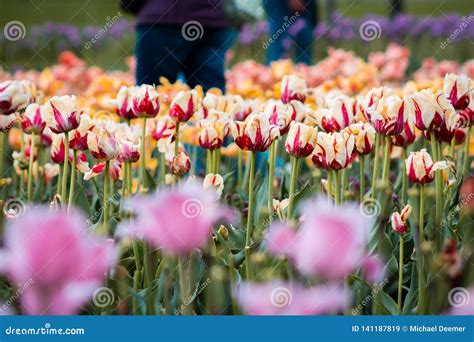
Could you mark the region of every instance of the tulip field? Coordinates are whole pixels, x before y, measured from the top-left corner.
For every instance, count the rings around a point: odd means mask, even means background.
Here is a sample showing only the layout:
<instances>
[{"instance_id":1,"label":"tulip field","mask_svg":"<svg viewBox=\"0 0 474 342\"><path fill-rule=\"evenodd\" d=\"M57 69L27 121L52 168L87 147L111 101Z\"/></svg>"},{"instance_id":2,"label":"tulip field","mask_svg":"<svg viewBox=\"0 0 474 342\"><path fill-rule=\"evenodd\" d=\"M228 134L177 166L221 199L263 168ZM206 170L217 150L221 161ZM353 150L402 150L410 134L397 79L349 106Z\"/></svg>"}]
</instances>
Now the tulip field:
<instances>
[{"instance_id":1,"label":"tulip field","mask_svg":"<svg viewBox=\"0 0 474 342\"><path fill-rule=\"evenodd\" d=\"M247 59L226 70L227 92L189 88L183 82L134 85L134 61L130 58L128 71L107 71L87 64L71 52L62 52L58 63L42 70L0 71L0 196L2 211L0 226L0 314L13 315L474 315L474 180L472 175L474 148L474 59L460 63L427 58L418 69L408 73L410 49L391 43L386 50L371 55L368 60L342 49L329 49L327 56L312 66L298 65L284 59L266 66Z\"/></svg>"}]
</instances>

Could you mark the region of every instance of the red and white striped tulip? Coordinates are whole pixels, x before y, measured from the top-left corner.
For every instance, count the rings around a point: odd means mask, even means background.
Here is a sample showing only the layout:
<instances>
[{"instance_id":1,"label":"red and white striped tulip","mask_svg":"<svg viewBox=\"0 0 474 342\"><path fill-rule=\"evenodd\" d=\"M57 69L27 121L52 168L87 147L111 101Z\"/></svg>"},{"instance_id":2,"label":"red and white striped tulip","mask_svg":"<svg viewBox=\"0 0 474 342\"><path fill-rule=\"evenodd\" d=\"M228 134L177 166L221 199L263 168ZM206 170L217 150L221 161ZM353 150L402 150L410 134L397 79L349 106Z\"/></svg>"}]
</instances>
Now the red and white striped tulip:
<instances>
[{"instance_id":1,"label":"red and white striped tulip","mask_svg":"<svg viewBox=\"0 0 474 342\"><path fill-rule=\"evenodd\" d=\"M205 119L198 122L198 141L200 146L205 149L214 150L222 146L226 138L230 132L230 121L224 118L220 119Z\"/></svg>"},{"instance_id":2,"label":"red and white striped tulip","mask_svg":"<svg viewBox=\"0 0 474 342\"><path fill-rule=\"evenodd\" d=\"M288 133L285 145L286 150L289 154L298 158L305 158L309 156L313 151L316 144L317 136L317 128L302 123L296 122L292 122Z\"/></svg>"},{"instance_id":3,"label":"red and white striped tulip","mask_svg":"<svg viewBox=\"0 0 474 342\"><path fill-rule=\"evenodd\" d=\"M64 96L55 96L49 100L45 107L46 121L49 128L55 133L65 133L78 128L80 123L82 112L78 107L76 95L66 95Z\"/></svg>"},{"instance_id":4,"label":"red and white striped tulip","mask_svg":"<svg viewBox=\"0 0 474 342\"><path fill-rule=\"evenodd\" d=\"M412 115L415 119L414 121L417 128L423 131L430 131L440 127L444 124L448 130L452 130L456 128L459 117L455 109L446 96L440 90L435 93L427 89L425 89L411 96L412 106Z\"/></svg>"},{"instance_id":5,"label":"red and white striped tulip","mask_svg":"<svg viewBox=\"0 0 474 342\"><path fill-rule=\"evenodd\" d=\"M345 131L330 133L318 132L316 145L312 155L312 162L316 167L331 170L338 170L347 167L352 160L355 142L354 136Z\"/></svg>"},{"instance_id":6,"label":"red and white striped tulip","mask_svg":"<svg viewBox=\"0 0 474 342\"><path fill-rule=\"evenodd\" d=\"M337 132L349 126L354 121L355 115L355 100L341 93L331 92L326 97L323 107L316 110L316 119L319 126L326 132Z\"/></svg>"},{"instance_id":7,"label":"red and white striped tulip","mask_svg":"<svg viewBox=\"0 0 474 342\"><path fill-rule=\"evenodd\" d=\"M446 74L443 83L443 91L448 97L451 103L456 110L462 110L467 108L469 104L470 100L469 91L470 93L470 85L471 81L470 78L465 75Z\"/></svg>"},{"instance_id":8,"label":"red and white striped tulip","mask_svg":"<svg viewBox=\"0 0 474 342\"><path fill-rule=\"evenodd\" d=\"M141 117L152 118L157 116L160 110L160 100L163 96L156 91L155 87L143 83L140 87L134 87L131 93L132 102L134 115L137 117Z\"/></svg>"},{"instance_id":9,"label":"red and white striped tulip","mask_svg":"<svg viewBox=\"0 0 474 342\"><path fill-rule=\"evenodd\" d=\"M215 190L219 198L222 194L224 187L224 182L222 176L219 174L208 173L205 177L203 181L203 186L205 189L209 188Z\"/></svg>"},{"instance_id":10,"label":"red and white striped tulip","mask_svg":"<svg viewBox=\"0 0 474 342\"><path fill-rule=\"evenodd\" d=\"M347 127L347 131L354 136L355 144L355 152L360 155L365 155L370 153L373 149L375 141L375 136L376 132L372 125L368 123L358 122L354 123Z\"/></svg>"},{"instance_id":11,"label":"red and white striped tulip","mask_svg":"<svg viewBox=\"0 0 474 342\"><path fill-rule=\"evenodd\" d=\"M399 134L402 132L404 123L408 118L409 114L408 109L407 100L393 94L392 96L384 97L380 99L376 106L368 108L366 112L370 116L370 120L376 131L381 134L390 136Z\"/></svg>"},{"instance_id":12,"label":"red and white striped tulip","mask_svg":"<svg viewBox=\"0 0 474 342\"><path fill-rule=\"evenodd\" d=\"M116 158L119 153L119 147L116 138L107 129L95 127L93 130L89 131L87 138L87 144L90 152L94 158L100 161L109 161Z\"/></svg>"},{"instance_id":13,"label":"red and white striped tulip","mask_svg":"<svg viewBox=\"0 0 474 342\"><path fill-rule=\"evenodd\" d=\"M408 204L401 210L400 214L399 212L394 212L391 217L391 224L393 231L397 233L398 234L402 235L408 232L409 229L407 224L408 218L412 210L412 206Z\"/></svg>"},{"instance_id":14,"label":"red and white striped tulip","mask_svg":"<svg viewBox=\"0 0 474 342\"><path fill-rule=\"evenodd\" d=\"M281 88L281 99L284 103L288 103L293 100L304 102L306 98L306 94L305 94L307 87L305 80L294 75L286 75L282 77Z\"/></svg>"},{"instance_id":15,"label":"red and white striped tulip","mask_svg":"<svg viewBox=\"0 0 474 342\"><path fill-rule=\"evenodd\" d=\"M194 90L182 91L178 92L171 103L170 108L169 114L172 119L178 122L186 122L193 116L195 112L199 110L199 99L197 91L193 89Z\"/></svg>"},{"instance_id":16,"label":"red and white striped tulip","mask_svg":"<svg viewBox=\"0 0 474 342\"><path fill-rule=\"evenodd\" d=\"M283 135L287 133L291 122L296 121L301 122L305 117L306 111L307 109L302 102L297 101L293 100L286 104L281 101L275 100L271 100L266 102L262 109L265 114L269 117L270 124L278 126L280 130L280 135Z\"/></svg>"},{"instance_id":17,"label":"red and white striped tulip","mask_svg":"<svg viewBox=\"0 0 474 342\"><path fill-rule=\"evenodd\" d=\"M8 115L26 108L27 105L35 101L36 93L36 88L34 84L29 81L21 81L10 80L0 83L0 114Z\"/></svg>"},{"instance_id":18,"label":"red and white striped tulip","mask_svg":"<svg viewBox=\"0 0 474 342\"><path fill-rule=\"evenodd\" d=\"M138 87L130 87L122 86L119 91L115 100L116 112L120 117L126 120L130 120L133 119L138 118L138 114L134 111L133 102L133 97L132 95L136 92Z\"/></svg>"},{"instance_id":19,"label":"red and white striped tulip","mask_svg":"<svg viewBox=\"0 0 474 342\"><path fill-rule=\"evenodd\" d=\"M89 132L94 126L94 124L88 115L83 114L81 117L81 121L78 128L72 131L69 135L69 147L74 150L84 150L88 149L87 141L87 137Z\"/></svg>"},{"instance_id":20,"label":"red and white striped tulip","mask_svg":"<svg viewBox=\"0 0 474 342\"><path fill-rule=\"evenodd\" d=\"M410 120L409 120L404 123L404 127L401 133L400 134L391 136L391 141L393 145L401 147L405 147L410 145L415 141L416 137L415 131L415 127L414 123Z\"/></svg>"},{"instance_id":21,"label":"red and white striped tulip","mask_svg":"<svg viewBox=\"0 0 474 342\"><path fill-rule=\"evenodd\" d=\"M411 152L405 162L407 173L409 180L414 183L428 183L434 180L436 170L444 169L448 167L447 163L444 161L439 161L434 164L431 157L426 151L426 149L422 149L416 152Z\"/></svg>"},{"instance_id":22,"label":"red and white striped tulip","mask_svg":"<svg viewBox=\"0 0 474 342\"><path fill-rule=\"evenodd\" d=\"M29 134L35 133L36 134L40 134L44 130L46 126L45 115L45 107L34 103L27 106L25 111L22 116L21 127L24 133Z\"/></svg>"},{"instance_id":23,"label":"red and white striped tulip","mask_svg":"<svg viewBox=\"0 0 474 342\"><path fill-rule=\"evenodd\" d=\"M116 180L120 179L121 175L122 167L122 162L117 158L109 161L109 176L110 176L112 180ZM88 180L101 174L105 172L106 166L106 162L104 161L93 166L91 169L84 173L84 180Z\"/></svg>"},{"instance_id":24,"label":"red and white striped tulip","mask_svg":"<svg viewBox=\"0 0 474 342\"><path fill-rule=\"evenodd\" d=\"M257 152L262 152L267 150L274 140L280 136L278 126L270 125L268 116L261 112L259 113L254 113L248 116L244 122L238 121L231 121L231 131L237 146L243 150Z\"/></svg>"},{"instance_id":25,"label":"red and white striped tulip","mask_svg":"<svg viewBox=\"0 0 474 342\"><path fill-rule=\"evenodd\" d=\"M170 170L172 174L177 176L181 176L185 174L190 170L191 166L191 162L189 157L186 153L185 151L180 151L173 159L170 165Z\"/></svg>"}]
</instances>

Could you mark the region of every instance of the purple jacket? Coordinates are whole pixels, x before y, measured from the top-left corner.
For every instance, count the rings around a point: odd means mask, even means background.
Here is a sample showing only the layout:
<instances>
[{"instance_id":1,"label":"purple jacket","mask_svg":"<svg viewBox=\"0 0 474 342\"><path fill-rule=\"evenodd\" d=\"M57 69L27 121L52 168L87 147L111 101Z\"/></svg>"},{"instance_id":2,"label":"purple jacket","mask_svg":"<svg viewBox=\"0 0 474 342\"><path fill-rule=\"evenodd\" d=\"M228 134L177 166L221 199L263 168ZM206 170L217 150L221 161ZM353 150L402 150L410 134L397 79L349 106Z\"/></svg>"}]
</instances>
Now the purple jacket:
<instances>
[{"instance_id":1,"label":"purple jacket","mask_svg":"<svg viewBox=\"0 0 474 342\"><path fill-rule=\"evenodd\" d=\"M156 23L182 25L187 22L193 20L198 21L202 26L215 27L226 27L230 25L224 17L222 0L144 0L144 3L137 16L137 24L152 24Z\"/></svg>"}]
</instances>

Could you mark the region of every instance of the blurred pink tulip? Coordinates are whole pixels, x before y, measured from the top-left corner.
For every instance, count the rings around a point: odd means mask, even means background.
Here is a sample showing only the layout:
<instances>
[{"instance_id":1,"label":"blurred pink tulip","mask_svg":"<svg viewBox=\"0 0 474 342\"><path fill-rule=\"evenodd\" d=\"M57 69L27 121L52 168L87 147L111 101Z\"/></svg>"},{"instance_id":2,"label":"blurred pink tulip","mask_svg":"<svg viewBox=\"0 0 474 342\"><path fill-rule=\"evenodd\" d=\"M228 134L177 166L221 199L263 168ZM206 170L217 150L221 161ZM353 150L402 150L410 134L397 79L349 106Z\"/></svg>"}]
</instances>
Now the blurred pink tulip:
<instances>
[{"instance_id":1,"label":"blurred pink tulip","mask_svg":"<svg viewBox=\"0 0 474 342\"><path fill-rule=\"evenodd\" d=\"M90 299L94 290L100 286L104 279L106 272L115 264L116 254L114 245L103 238L90 235L87 231L85 226L86 218L77 212L73 211L68 214L61 212L50 213L46 207L32 207L27 210L25 215L7 224L5 236L5 248L0 251L1 255L0 271L6 274L11 281L19 284L30 283L27 289L22 292L21 304L25 313L35 315L67 315L78 313L79 309Z\"/></svg>"},{"instance_id":2,"label":"blurred pink tulip","mask_svg":"<svg viewBox=\"0 0 474 342\"><path fill-rule=\"evenodd\" d=\"M202 248L211 237L214 225L221 219L230 219L232 216L229 210L220 206L216 192L205 188L192 180L175 189L164 189L149 196L132 198L129 203L132 211L136 212L136 221L131 224L122 226L122 231L132 235L143 236L145 240L169 253L181 255L187 255L197 248Z\"/></svg>"},{"instance_id":3,"label":"blurred pink tulip","mask_svg":"<svg viewBox=\"0 0 474 342\"><path fill-rule=\"evenodd\" d=\"M243 283L238 286L237 291L237 300L244 313L250 315L317 315L332 314L340 312L348 306L349 298L347 291L340 285L336 284L320 285L310 288L305 288L298 285L280 281L274 281L260 284L256 283Z\"/></svg>"}]
</instances>

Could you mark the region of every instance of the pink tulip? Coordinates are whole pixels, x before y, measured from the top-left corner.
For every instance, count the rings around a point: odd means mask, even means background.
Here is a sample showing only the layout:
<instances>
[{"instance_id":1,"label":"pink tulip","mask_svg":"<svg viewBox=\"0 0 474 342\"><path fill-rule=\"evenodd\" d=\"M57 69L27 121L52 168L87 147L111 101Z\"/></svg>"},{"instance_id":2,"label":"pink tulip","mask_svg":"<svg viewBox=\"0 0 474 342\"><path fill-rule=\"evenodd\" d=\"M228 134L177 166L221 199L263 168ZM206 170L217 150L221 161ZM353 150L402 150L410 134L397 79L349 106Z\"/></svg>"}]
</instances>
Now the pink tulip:
<instances>
[{"instance_id":1,"label":"pink tulip","mask_svg":"<svg viewBox=\"0 0 474 342\"><path fill-rule=\"evenodd\" d=\"M5 247L1 252L0 270L8 276L12 282L19 284L30 283L29 287L22 292L21 304L25 313L35 315L68 315L77 313L82 305L90 299L95 289L99 287L105 278L105 274L115 263L116 255L114 246L103 238L90 235L87 231L85 226L86 218L74 210L67 215L63 212L50 213L46 207L34 207L28 209L25 215L7 224L5 236Z\"/></svg>"},{"instance_id":2,"label":"pink tulip","mask_svg":"<svg viewBox=\"0 0 474 342\"><path fill-rule=\"evenodd\" d=\"M466 288L459 287L457 288L452 288L448 294L449 301L451 305L451 309L448 312L449 315L464 316L470 316L474 315L474 287Z\"/></svg>"},{"instance_id":3,"label":"pink tulip","mask_svg":"<svg viewBox=\"0 0 474 342\"><path fill-rule=\"evenodd\" d=\"M304 219L294 238L286 231L279 227L280 232L269 231L269 242L272 252L284 252L301 271L307 275L332 279L342 279L361 266L366 256L366 246L371 222L361 214L359 207L353 204L345 204L338 207L326 198L321 197L303 204L301 212ZM290 243L286 244L281 241L280 235L287 235Z\"/></svg>"},{"instance_id":4,"label":"pink tulip","mask_svg":"<svg viewBox=\"0 0 474 342\"><path fill-rule=\"evenodd\" d=\"M371 283L379 283L384 280L385 273L384 264L379 255L373 255L371 256L367 256L364 260L362 264L362 272L366 280Z\"/></svg>"},{"instance_id":5,"label":"pink tulip","mask_svg":"<svg viewBox=\"0 0 474 342\"><path fill-rule=\"evenodd\" d=\"M320 285L310 288L305 288L298 285L280 281L274 281L260 284L256 283L242 283L237 289L237 300L244 313L250 315L321 315L341 312L349 304L349 297L347 292L341 285L337 284Z\"/></svg>"},{"instance_id":6,"label":"pink tulip","mask_svg":"<svg viewBox=\"0 0 474 342\"><path fill-rule=\"evenodd\" d=\"M137 220L130 225L122 226L122 231L129 229L129 234L143 236L145 240L169 253L181 255L187 255L195 249L204 247L211 236L214 225L221 219L227 219L231 217L230 212L219 204L216 192L205 188L200 184L190 181L174 190L166 188L149 196L130 199L130 208L137 213Z\"/></svg>"},{"instance_id":7,"label":"pink tulip","mask_svg":"<svg viewBox=\"0 0 474 342\"><path fill-rule=\"evenodd\" d=\"M292 227L280 221L276 221L278 222L273 223L268 232L265 240L268 251L274 256L277 257L283 255L287 255L294 248L293 244L295 244L296 240L297 232L294 227Z\"/></svg>"}]
</instances>

